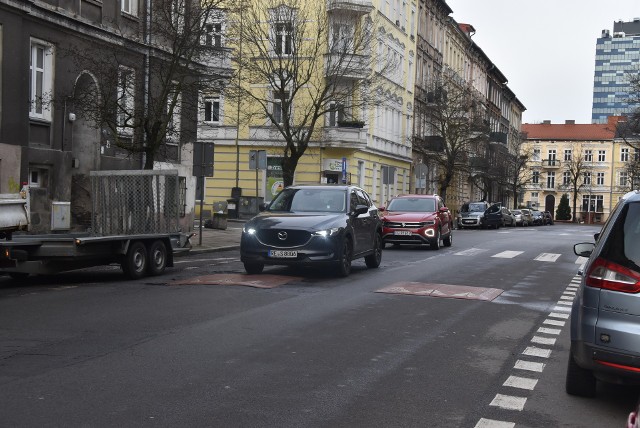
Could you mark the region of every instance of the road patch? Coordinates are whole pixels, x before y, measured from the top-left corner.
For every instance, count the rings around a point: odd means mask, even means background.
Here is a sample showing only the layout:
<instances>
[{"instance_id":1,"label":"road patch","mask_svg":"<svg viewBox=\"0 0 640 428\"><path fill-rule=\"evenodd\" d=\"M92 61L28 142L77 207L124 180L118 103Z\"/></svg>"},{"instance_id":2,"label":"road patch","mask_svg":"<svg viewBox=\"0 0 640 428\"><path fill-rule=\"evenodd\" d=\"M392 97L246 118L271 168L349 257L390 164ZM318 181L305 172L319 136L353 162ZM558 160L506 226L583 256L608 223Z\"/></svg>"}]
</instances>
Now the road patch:
<instances>
[{"instance_id":1,"label":"road patch","mask_svg":"<svg viewBox=\"0 0 640 428\"><path fill-rule=\"evenodd\" d=\"M300 280L303 278L289 276L264 274L260 275L234 274L213 274L211 275L199 276L173 282L169 285L218 285L245 286L257 288L268 289L274 288L293 281Z\"/></svg>"},{"instance_id":2,"label":"road patch","mask_svg":"<svg viewBox=\"0 0 640 428\"><path fill-rule=\"evenodd\" d=\"M415 282L399 282L375 291L378 293L397 294L436 297L451 298L473 300L492 301L502 293L503 289L443 284L435 284Z\"/></svg>"}]
</instances>

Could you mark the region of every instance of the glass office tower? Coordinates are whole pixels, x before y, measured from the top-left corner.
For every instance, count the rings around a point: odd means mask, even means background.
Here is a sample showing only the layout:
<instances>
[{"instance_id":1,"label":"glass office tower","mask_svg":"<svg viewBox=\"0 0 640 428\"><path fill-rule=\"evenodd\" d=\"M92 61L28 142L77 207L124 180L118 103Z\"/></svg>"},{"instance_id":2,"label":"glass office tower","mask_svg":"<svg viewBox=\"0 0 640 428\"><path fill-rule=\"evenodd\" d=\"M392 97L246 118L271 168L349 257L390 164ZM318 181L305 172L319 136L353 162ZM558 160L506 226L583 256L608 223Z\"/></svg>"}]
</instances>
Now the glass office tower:
<instances>
[{"instance_id":1,"label":"glass office tower","mask_svg":"<svg viewBox=\"0 0 640 428\"><path fill-rule=\"evenodd\" d=\"M628 77L630 72L636 74L640 71L640 18L636 18L628 22L621 21L615 22L613 34L608 30L603 30L601 37L597 39L592 112L592 123L607 123L607 116L618 116L627 114L635 107L628 103L629 96L631 89Z\"/></svg>"}]
</instances>

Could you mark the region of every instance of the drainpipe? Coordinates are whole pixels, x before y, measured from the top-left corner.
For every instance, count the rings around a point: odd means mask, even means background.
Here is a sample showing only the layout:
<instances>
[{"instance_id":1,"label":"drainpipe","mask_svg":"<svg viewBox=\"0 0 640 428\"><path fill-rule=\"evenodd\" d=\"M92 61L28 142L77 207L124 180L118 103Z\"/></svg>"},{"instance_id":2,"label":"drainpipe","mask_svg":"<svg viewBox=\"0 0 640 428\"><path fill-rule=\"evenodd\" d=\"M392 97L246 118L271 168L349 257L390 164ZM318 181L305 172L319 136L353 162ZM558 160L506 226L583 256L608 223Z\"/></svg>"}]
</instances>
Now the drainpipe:
<instances>
[{"instance_id":1,"label":"drainpipe","mask_svg":"<svg viewBox=\"0 0 640 428\"><path fill-rule=\"evenodd\" d=\"M144 42L146 45L146 52L144 56L144 84L143 107L143 113L146 119L148 112L148 108L150 93L150 62L151 40L151 17L152 11L151 6L152 0L145 0L145 10L146 8ZM146 163L146 152L143 151L141 158L141 166L143 170ZM143 138L145 138L143 128ZM144 141L142 145L146 145Z\"/></svg>"}]
</instances>

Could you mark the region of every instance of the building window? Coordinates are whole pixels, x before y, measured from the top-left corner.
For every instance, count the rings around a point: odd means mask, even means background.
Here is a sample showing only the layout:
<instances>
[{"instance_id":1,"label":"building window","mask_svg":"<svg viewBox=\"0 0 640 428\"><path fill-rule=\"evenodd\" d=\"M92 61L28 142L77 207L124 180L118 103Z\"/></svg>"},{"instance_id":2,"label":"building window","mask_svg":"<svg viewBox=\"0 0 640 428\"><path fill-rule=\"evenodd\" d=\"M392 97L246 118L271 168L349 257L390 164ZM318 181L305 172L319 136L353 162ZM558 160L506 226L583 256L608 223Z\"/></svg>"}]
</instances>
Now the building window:
<instances>
[{"instance_id":1,"label":"building window","mask_svg":"<svg viewBox=\"0 0 640 428\"><path fill-rule=\"evenodd\" d=\"M555 187L555 172L549 172L547 175L547 189L554 189Z\"/></svg>"},{"instance_id":2,"label":"building window","mask_svg":"<svg viewBox=\"0 0 640 428\"><path fill-rule=\"evenodd\" d=\"M121 11L128 14L135 16L137 16L138 12L138 0L121 0Z\"/></svg>"},{"instance_id":3,"label":"building window","mask_svg":"<svg viewBox=\"0 0 640 428\"><path fill-rule=\"evenodd\" d=\"M284 92L281 98L277 96L274 96L272 109L272 113L274 122L279 124L283 123L284 117L284 113L282 105L284 100L285 104L289 97L289 92Z\"/></svg>"},{"instance_id":4,"label":"building window","mask_svg":"<svg viewBox=\"0 0 640 428\"><path fill-rule=\"evenodd\" d=\"M583 177L583 184L586 185L590 185L591 183L591 172L584 172Z\"/></svg>"},{"instance_id":5,"label":"building window","mask_svg":"<svg viewBox=\"0 0 640 428\"><path fill-rule=\"evenodd\" d=\"M41 187L45 188L48 187L48 182L49 172L46 167L36 166L29 166L29 187Z\"/></svg>"},{"instance_id":6,"label":"building window","mask_svg":"<svg viewBox=\"0 0 640 428\"><path fill-rule=\"evenodd\" d=\"M598 172L597 175L596 184L600 186L602 186L604 185L605 177L605 173L603 172Z\"/></svg>"},{"instance_id":7,"label":"building window","mask_svg":"<svg viewBox=\"0 0 640 428\"><path fill-rule=\"evenodd\" d=\"M625 162L627 162L629 159L629 148L622 147L621 150L620 155L621 153L620 160L620 161Z\"/></svg>"},{"instance_id":8,"label":"building window","mask_svg":"<svg viewBox=\"0 0 640 428\"><path fill-rule=\"evenodd\" d=\"M167 102L167 113L168 117L167 128L167 139L172 142L176 142L179 140L181 128L181 95L174 90L172 90L169 95ZM171 105L174 101L175 99L175 103L171 111Z\"/></svg>"},{"instance_id":9,"label":"building window","mask_svg":"<svg viewBox=\"0 0 640 428\"><path fill-rule=\"evenodd\" d=\"M532 184L539 184L539 179L540 175L539 171L533 171L532 174Z\"/></svg>"},{"instance_id":10,"label":"building window","mask_svg":"<svg viewBox=\"0 0 640 428\"><path fill-rule=\"evenodd\" d=\"M554 149L549 149L548 152L548 160L551 161L555 161L556 159L556 150ZM550 164L556 163L554 162L550 162Z\"/></svg>"},{"instance_id":11,"label":"building window","mask_svg":"<svg viewBox=\"0 0 640 428\"><path fill-rule=\"evenodd\" d=\"M634 151L634 161L640 161L640 148L635 148Z\"/></svg>"},{"instance_id":12,"label":"building window","mask_svg":"<svg viewBox=\"0 0 640 428\"><path fill-rule=\"evenodd\" d=\"M135 73L133 69L121 66L118 71L117 104L117 124L119 133L126 134L132 134L132 128L134 116L135 82Z\"/></svg>"},{"instance_id":13,"label":"building window","mask_svg":"<svg viewBox=\"0 0 640 428\"><path fill-rule=\"evenodd\" d=\"M292 40L293 28L292 23L275 23L275 37L274 50L276 54L281 55L288 55L292 54Z\"/></svg>"},{"instance_id":14,"label":"building window","mask_svg":"<svg viewBox=\"0 0 640 428\"><path fill-rule=\"evenodd\" d=\"M605 150L599 150L598 153L598 162L605 162L606 160L606 154Z\"/></svg>"},{"instance_id":15,"label":"building window","mask_svg":"<svg viewBox=\"0 0 640 428\"><path fill-rule=\"evenodd\" d=\"M603 195L583 195L582 212L603 212Z\"/></svg>"},{"instance_id":16,"label":"building window","mask_svg":"<svg viewBox=\"0 0 640 428\"><path fill-rule=\"evenodd\" d=\"M564 160L567 161L571 161L572 159L572 150L570 149L565 149L564 152Z\"/></svg>"},{"instance_id":17,"label":"building window","mask_svg":"<svg viewBox=\"0 0 640 428\"><path fill-rule=\"evenodd\" d=\"M563 172L563 185L566 186L570 185L571 183L571 173L567 171Z\"/></svg>"},{"instance_id":18,"label":"building window","mask_svg":"<svg viewBox=\"0 0 640 428\"><path fill-rule=\"evenodd\" d=\"M541 150L539 149L534 149L533 151L533 155L532 160L535 161L540 161L541 159Z\"/></svg>"},{"instance_id":19,"label":"building window","mask_svg":"<svg viewBox=\"0 0 640 428\"><path fill-rule=\"evenodd\" d=\"M585 150L584 156L584 160L587 162L592 162L593 160L593 154L592 150Z\"/></svg>"},{"instance_id":20,"label":"building window","mask_svg":"<svg viewBox=\"0 0 640 428\"><path fill-rule=\"evenodd\" d=\"M345 109L344 104L337 102L330 102L330 110L328 120L328 126L334 127L339 125L339 122L345 121Z\"/></svg>"},{"instance_id":21,"label":"building window","mask_svg":"<svg viewBox=\"0 0 640 428\"><path fill-rule=\"evenodd\" d=\"M223 24L226 18L224 12L220 9L216 9L211 11L204 25L204 34L201 41L203 45L210 47L214 47L218 48L224 46L223 35L223 31L224 29Z\"/></svg>"},{"instance_id":22,"label":"building window","mask_svg":"<svg viewBox=\"0 0 640 428\"><path fill-rule=\"evenodd\" d=\"M53 90L53 47L45 42L39 41L32 39L30 47L30 72L29 77L30 113L30 117L50 121L52 116L51 111L51 101Z\"/></svg>"},{"instance_id":23,"label":"building window","mask_svg":"<svg viewBox=\"0 0 640 428\"><path fill-rule=\"evenodd\" d=\"M627 186L627 185L629 182L629 175L627 171L620 171L619 174L618 182L619 186Z\"/></svg>"},{"instance_id":24,"label":"building window","mask_svg":"<svg viewBox=\"0 0 640 428\"><path fill-rule=\"evenodd\" d=\"M204 116L203 121L207 123L220 123L220 98L217 96L213 96L211 97L205 97L203 102L204 106Z\"/></svg>"}]
</instances>

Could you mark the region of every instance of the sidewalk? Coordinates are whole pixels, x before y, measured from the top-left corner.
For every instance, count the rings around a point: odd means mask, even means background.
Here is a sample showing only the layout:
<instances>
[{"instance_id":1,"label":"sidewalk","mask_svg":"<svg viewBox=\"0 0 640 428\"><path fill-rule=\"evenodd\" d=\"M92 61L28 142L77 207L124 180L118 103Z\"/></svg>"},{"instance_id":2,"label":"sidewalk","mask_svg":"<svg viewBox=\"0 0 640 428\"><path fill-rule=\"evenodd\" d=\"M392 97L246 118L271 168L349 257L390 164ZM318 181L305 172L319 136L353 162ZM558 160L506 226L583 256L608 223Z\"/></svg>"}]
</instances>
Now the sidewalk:
<instances>
[{"instance_id":1,"label":"sidewalk","mask_svg":"<svg viewBox=\"0 0 640 428\"><path fill-rule=\"evenodd\" d=\"M227 229L218 229L202 228L202 238L200 238L200 227L194 229L195 236L191 238L192 249L189 254L194 254L229 250L238 249L240 245L240 240L241 234L245 221L241 220L227 220Z\"/></svg>"}]
</instances>

